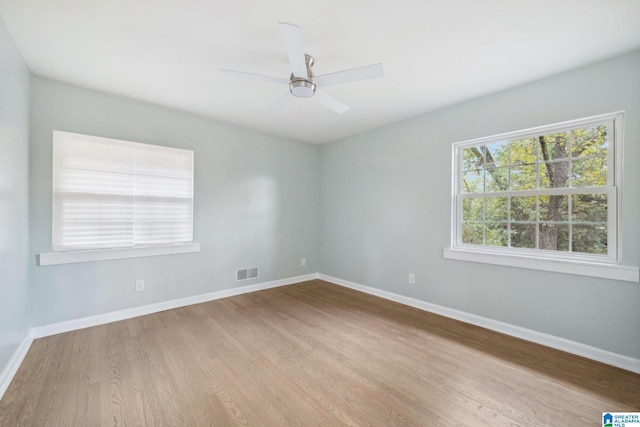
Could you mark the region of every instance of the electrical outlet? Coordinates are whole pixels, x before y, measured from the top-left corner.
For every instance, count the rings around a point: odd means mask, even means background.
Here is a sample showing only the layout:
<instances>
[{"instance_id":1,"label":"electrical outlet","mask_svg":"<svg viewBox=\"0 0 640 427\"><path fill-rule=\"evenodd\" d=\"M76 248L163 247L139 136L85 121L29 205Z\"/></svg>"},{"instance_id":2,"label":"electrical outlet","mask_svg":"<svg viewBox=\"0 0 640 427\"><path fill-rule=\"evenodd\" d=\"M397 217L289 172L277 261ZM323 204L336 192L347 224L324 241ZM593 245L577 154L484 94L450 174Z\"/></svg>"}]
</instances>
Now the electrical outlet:
<instances>
[{"instance_id":1,"label":"electrical outlet","mask_svg":"<svg viewBox=\"0 0 640 427\"><path fill-rule=\"evenodd\" d=\"M136 285L136 291L143 291L145 288L145 281L142 279L137 279L136 282L135 287Z\"/></svg>"},{"instance_id":2,"label":"electrical outlet","mask_svg":"<svg viewBox=\"0 0 640 427\"><path fill-rule=\"evenodd\" d=\"M415 274L413 273L409 273L408 276L408 280L409 284L414 284L416 283Z\"/></svg>"},{"instance_id":3,"label":"electrical outlet","mask_svg":"<svg viewBox=\"0 0 640 427\"><path fill-rule=\"evenodd\" d=\"M301 258L301 260L300 265L302 266L306 266L306 258Z\"/></svg>"}]
</instances>

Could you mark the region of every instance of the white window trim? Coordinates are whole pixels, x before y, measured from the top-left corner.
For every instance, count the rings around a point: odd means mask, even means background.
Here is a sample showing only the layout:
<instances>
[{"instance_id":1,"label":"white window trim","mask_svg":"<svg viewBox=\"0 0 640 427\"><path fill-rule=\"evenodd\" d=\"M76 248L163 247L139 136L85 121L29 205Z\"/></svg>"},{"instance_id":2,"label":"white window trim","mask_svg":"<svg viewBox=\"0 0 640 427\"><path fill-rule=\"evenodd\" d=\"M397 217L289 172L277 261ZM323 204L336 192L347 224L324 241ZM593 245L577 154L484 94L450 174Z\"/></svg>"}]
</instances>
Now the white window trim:
<instances>
[{"instance_id":1,"label":"white window trim","mask_svg":"<svg viewBox=\"0 0 640 427\"><path fill-rule=\"evenodd\" d=\"M616 264L598 263L600 262L560 259L546 258L539 256L530 256L519 254L482 251L457 248L444 248L443 257L447 259L459 260L512 267L531 269L553 272L587 276L633 282L640 282L640 271L638 267Z\"/></svg>"},{"instance_id":2,"label":"white window trim","mask_svg":"<svg viewBox=\"0 0 640 427\"><path fill-rule=\"evenodd\" d=\"M624 112L616 112L533 128L455 143L452 147L452 164L451 247L443 249L443 258L475 262L572 274L636 282L640 282L640 268L621 264L622 234L620 228L622 213L621 199L622 187L623 144L622 140ZM613 155L615 166L609 165L608 171L615 173L614 180L617 191L615 195L616 211L616 244L613 252L615 259L608 257L535 250L522 250L511 248L498 248L475 245L458 244L461 209L458 202L458 192L460 175L458 150L465 146L492 142L498 139L516 139L539 133L549 133L571 127L578 127L597 121L611 121L614 120L615 144Z\"/></svg>"},{"instance_id":3,"label":"white window trim","mask_svg":"<svg viewBox=\"0 0 640 427\"><path fill-rule=\"evenodd\" d=\"M139 245L120 247L87 249L75 250L77 249L57 250L54 246L51 253L42 253L37 255L37 265L42 266L86 262L112 260L142 257L181 254L200 252L200 243L193 241L178 241L155 245ZM91 140L105 140L122 141L109 138L99 137L88 135L83 135L53 130L54 144L56 137L67 135L79 136ZM127 143L145 145L130 141L123 141ZM192 178L191 187L191 191L193 195L193 187L194 183ZM193 172L193 157L191 161L192 174ZM193 229L193 217L191 226ZM193 197L190 202L193 203Z\"/></svg>"},{"instance_id":4,"label":"white window trim","mask_svg":"<svg viewBox=\"0 0 640 427\"><path fill-rule=\"evenodd\" d=\"M78 251L58 252L44 253L38 255L38 265L43 266L83 262L111 260L153 256L180 254L200 252L200 243L188 243L186 244L180 244L159 246L139 247L112 249L80 250Z\"/></svg>"}]
</instances>

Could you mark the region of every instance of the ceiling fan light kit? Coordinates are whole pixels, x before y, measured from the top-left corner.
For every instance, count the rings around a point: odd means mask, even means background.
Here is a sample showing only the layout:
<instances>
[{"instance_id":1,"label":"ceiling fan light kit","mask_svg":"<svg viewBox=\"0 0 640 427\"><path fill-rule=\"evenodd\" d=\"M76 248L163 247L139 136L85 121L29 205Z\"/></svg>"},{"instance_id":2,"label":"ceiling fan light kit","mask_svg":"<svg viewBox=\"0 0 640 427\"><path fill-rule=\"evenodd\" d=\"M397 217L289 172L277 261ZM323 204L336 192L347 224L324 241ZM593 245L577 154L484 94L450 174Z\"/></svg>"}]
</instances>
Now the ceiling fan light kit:
<instances>
[{"instance_id":1,"label":"ceiling fan light kit","mask_svg":"<svg viewBox=\"0 0 640 427\"><path fill-rule=\"evenodd\" d=\"M316 89L316 85L312 81L304 79L296 79L291 80L289 87L290 93L294 96L300 98L308 98L312 97L315 93Z\"/></svg>"},{"instance_id":2,"label":"ceiling fan light kit","mask_svg":"<svg viewBox=\"0 0 640 427\"><path fill-rule=\"evenodd\" d=\"M348 106L327 93L317 89L317 85L326 86L383 77L382 63L332 73L314 77L311 69L315 61L313 57L304 53L300 28L296 25L285 23L279 23L280 29L286 48L292 72L288 81L283 79L244 72L223 69L219 71L236 76L274 83L288 82L289 90L267 109L275 110L280 108L294 98L314 98L319 102L336 112L340 114L348 110Z\"/></svg>"}]
</instances>

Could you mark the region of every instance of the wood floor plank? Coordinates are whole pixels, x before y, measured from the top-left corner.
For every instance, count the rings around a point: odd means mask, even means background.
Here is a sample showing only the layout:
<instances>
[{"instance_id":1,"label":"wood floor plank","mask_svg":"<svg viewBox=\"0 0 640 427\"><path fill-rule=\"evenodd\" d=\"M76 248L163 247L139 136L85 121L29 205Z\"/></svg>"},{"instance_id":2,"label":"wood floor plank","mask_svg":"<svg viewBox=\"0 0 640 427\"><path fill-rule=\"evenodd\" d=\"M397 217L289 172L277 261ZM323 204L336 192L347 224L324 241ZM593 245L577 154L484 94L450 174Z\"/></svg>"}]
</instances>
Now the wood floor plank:
<instances>
[{"instance_id":1,"label":"wood floor plank","mask_svg":"<svg viewBox=\"0 0 640 427\"><path fill-rule=\"evenodd\" d=\"M450 424L462 426L574 426L599 425L602 411L640 411L640 375L330 284L316 280L308 282L256 292L35 340L15 378L0 403L0 426L339 426L434 426Z\"/></svg>"}]
</instances>

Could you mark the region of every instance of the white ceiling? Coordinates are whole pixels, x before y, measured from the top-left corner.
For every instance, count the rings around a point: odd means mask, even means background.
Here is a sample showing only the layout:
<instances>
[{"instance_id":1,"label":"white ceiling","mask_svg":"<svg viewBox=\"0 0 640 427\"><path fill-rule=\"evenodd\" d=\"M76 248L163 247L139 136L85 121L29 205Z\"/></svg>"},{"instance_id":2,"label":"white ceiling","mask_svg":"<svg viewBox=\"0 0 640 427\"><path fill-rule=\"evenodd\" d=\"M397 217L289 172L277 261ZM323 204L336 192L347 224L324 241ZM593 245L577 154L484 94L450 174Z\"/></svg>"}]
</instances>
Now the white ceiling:
<instances>
[{"instance_id":1,"label":"white ceiling","mask_svg":"<svg viewBox=\"0 0 640 427\"><path fill-rule=\"evenodd\" d=\"M640 0L313 0L0 0L0 13L29 67L36 74L91 88L199 114L278 135L312 143L332 141L474 97L508 88L640 48ZM288 88L270 83L230 78L217 70L226 68L288 79L291 71L277 22L288 22L301 26L305 51L316 58L315 75L382 62L385 76L379 79L322 88L326 92L352 107L341 116L311 99L296 99L275 113L266 109Z\"/></svg>"}]
</instances>

